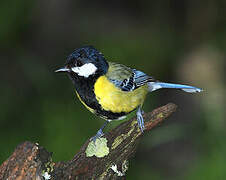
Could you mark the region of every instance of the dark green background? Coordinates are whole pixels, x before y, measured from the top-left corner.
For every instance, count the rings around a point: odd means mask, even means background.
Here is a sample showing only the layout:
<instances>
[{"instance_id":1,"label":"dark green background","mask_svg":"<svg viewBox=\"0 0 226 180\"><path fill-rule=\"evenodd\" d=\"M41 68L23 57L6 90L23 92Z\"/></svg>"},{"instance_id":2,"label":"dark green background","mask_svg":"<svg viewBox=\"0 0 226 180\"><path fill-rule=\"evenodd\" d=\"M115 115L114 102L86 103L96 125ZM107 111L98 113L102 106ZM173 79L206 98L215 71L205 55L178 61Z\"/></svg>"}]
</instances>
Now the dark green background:
<instances>
[{"instance_id":1,"label":"dark green background","mask_svg":"<svg viewBox=\"0 0 226 180\"><path fill-rule=\"evenodd\" d=\"M0 0L0 7L0 98L0 164L10 155L18 144L27 140L36 142L53 152L54 161L65 161L71 159L86 139L94 135L103 122L87 111L81 104L75 96L72 85L66 75L54 73L54 70L64 64L66 58L74 49L84 45L93 45L103 53L108 60L119 62L141 70L163 81L189 84L204 88L204 92L197 94L190 94L177 90L160 90L149 94L146 100L144 110L148 111L170 102L174 102L179 106L177 112L171 116L168 120L149 134L145 135L141 142L136 156L129 162L128 179L226 179L226 138L224 112L224 100L225 86L224 82L226 35L226 18L225 14L226 4L224 0L212 0L202 1L190 0L142 1L125 0L93 1L71 0L67 1L59 0L48 1L44 0L33 1L29 0ZM113 123L108 130L117 124Z\"/></svg>"}]
</instances>

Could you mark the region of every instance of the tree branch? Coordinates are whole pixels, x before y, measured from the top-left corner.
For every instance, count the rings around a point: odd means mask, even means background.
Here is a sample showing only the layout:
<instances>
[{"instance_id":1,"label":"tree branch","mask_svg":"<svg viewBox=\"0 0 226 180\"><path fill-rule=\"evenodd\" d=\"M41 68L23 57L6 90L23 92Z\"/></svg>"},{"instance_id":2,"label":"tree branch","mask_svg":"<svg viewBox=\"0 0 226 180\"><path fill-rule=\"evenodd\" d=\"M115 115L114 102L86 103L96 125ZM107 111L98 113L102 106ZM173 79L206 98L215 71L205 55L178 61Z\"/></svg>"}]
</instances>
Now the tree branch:
<instances>
[{"instance_id":1,"label":"tree branch","mask_svg":"<svg viewBox=\"0 0 226 180\"><path fill-rule=\"evenodd\" d=\"M118 126L107 133L102 137L96 140L95 144L88 139L73 159L67 162L60 162L54 163L51 158L52 154L37 144L34 144L30 142L25 142L17 146L14 152L0 167L0 179L34 180L53 179L57 180L61 179L65 180L74 179L125 179L125 174L128 168L128 160L133 156L136 151L139 140L142 135L150 130L176 111L177 105L171 103L144 114L145 126L145 130L143 134L140 131L135 117L128 121L122 123Z\"/></svg>"}]
</instances>

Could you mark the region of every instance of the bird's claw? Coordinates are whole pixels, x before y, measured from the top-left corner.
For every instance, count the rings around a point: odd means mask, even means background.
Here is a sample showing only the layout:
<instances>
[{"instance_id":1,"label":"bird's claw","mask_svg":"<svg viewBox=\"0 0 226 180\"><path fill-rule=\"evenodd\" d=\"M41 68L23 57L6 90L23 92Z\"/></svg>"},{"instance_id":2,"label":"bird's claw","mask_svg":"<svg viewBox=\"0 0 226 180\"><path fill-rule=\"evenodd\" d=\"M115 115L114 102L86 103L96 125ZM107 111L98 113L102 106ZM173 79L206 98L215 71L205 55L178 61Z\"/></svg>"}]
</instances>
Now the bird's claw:
<instances>
[{"instance_id":1,"label":"bird's claw","mask_svg":"<svg viewBox=\"0 0 226 180\"><path fill-rule=\"evenodd\" d=\"M103 131L102 130L101 128L100 130L98 130L97 134L91 138L91 141L95 142L94 143L95 145L96 140L104 135Z\"/></svg>"},{"instance_id":2,"label":"bird's claw","mask_svg":"<svg viewBox=\"0 0 226 180\"><path fill-rule=\"evenodd\" d=\"M141 108L138 108L137 115L137 119L138 125L142 133L143 133L145 128L144 123L143 115L141 115L145 113L143 112L145 111L141 110Z\"/></svg>"}]
</instances>

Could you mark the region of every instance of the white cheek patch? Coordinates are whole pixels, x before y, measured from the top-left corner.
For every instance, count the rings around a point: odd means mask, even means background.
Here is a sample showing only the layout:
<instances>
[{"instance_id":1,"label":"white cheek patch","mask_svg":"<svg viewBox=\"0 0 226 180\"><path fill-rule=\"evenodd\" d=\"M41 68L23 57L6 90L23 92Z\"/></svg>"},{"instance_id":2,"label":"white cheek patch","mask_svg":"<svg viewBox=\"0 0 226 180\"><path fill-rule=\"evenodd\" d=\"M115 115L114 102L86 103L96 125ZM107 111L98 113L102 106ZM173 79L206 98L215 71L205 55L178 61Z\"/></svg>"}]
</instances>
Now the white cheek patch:
<instances>
[{"instance_id":1,"label":"white cheek patch","mask_svg":"<svg viewBox=\"0 0 226 180\"><path fill-rule=\"evenodd\" d=\"M80 67L75 67L71 68L72 71L76 73L80 76L82 76L86 78L87 78L91 75L95 74L95 73L97 69L97 68L94 64L90 63L87 63Z\"/></svg>"}]
</instances>

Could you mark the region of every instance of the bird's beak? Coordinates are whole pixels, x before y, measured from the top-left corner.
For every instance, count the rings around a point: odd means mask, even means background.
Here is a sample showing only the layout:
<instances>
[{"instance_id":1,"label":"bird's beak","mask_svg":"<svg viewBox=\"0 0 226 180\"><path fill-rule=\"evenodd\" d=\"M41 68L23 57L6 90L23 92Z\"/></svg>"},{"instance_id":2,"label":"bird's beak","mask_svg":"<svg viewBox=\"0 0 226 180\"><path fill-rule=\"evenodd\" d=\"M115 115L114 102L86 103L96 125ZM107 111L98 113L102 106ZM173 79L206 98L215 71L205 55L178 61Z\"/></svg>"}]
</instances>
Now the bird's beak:
<instances>
[{"instance_id":1,"label":"bird's beak","mask_svg":"<svg viewBox=\"0 0 226 180\"><path fill-rule=\"evenodd\" d=\"M55 70L55 72L69 72L71 70L69 68L65 67Z\"/></svg>"}]
</instances>

